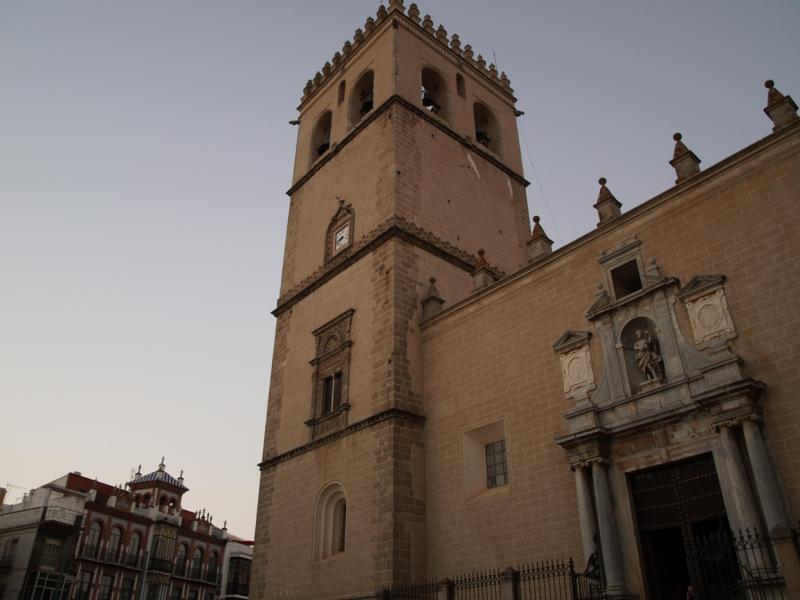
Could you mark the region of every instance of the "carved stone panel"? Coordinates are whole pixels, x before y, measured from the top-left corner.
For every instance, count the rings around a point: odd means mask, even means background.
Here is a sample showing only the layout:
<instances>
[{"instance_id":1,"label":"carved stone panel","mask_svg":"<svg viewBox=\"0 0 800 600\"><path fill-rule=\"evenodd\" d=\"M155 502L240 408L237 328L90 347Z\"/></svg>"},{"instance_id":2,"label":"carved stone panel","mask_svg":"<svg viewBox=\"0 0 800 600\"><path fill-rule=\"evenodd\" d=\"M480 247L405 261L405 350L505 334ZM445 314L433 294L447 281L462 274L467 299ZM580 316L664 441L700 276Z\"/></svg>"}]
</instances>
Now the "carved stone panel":
<instances>
[{"instance_id":1,"label":"carved stone panel","mask_svg":"<svg viewBox=\"0 0 800 600\"><path fill-rule=\"evenodd\" d=\"M695 300L687 300L685 303L696 343L700 345L714 338L721 337L728 339L735 337L736 331L727 306L724 290L720 288Z\"/></svg>"},{"instance_id":2,"label":"carved stone panel","mask_svg":"<svg viewBox=\"0 0 800 600\"><path fill-rule=\"evenodd\" d=\"M594 384L594 380L591 362L590 350L588 345L585 345L560 356L564 386L564 393L569 394L579 388L584 388Z\"/></svg>"},{"instance_id":3,"label":"carved stone panel","mask_svg":"<svg viewBox=\"0 0 800 600\"><path fill-rule=\"evenodd\" d=\"M559 356L562 374L564 392L567 397L579 402L588 398L588 393L595 388L595 381L592 366L589 342L592 333L585 331L566 331L553 346Z\"/></svg>"}]
</instances>

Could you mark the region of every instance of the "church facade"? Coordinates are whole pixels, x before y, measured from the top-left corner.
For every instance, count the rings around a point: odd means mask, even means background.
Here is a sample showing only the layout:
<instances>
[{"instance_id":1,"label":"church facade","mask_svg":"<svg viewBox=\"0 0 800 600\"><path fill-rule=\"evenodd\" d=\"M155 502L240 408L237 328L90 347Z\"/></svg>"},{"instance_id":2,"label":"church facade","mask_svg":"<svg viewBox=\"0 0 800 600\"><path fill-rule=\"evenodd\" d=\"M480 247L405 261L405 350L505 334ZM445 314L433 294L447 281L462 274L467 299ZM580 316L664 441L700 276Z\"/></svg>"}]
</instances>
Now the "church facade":
<instances>
[{"instance_id":1,"label":"church facade","mask_svg":"<svg viewBox=\"0 0 800 600\"><path fill-rule=\"evenodd\" d=\"M606 592L613 597L665 598L699 584L693 545L698 538L745 530L765 532L776 564L755 566L791 591L798 557L791 531L800 515L800 126L794 101L768 82L764 138L707 169L676 133L674 151L675 186L625 213L606 179L600 179L597 229L554 251L537 216L530 227L512 88L507 77L416 8L394 0L366 23L306 86L302 99L273 357L251 584L252 598L358 598L395 584L564 556L601 570Z\"/></svg>"}]
</instances>

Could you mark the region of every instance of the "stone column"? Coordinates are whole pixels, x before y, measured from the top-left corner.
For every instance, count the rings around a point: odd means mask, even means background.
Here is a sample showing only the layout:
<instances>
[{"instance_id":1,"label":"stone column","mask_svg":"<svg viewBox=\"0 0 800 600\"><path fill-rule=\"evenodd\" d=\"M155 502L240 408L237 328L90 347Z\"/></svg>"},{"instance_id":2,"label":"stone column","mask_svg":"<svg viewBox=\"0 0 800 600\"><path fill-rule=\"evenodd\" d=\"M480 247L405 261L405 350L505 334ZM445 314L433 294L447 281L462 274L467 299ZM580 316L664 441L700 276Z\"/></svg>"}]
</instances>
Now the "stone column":
<instances>
[{"instance_id":1,"label":"stone column","mask_svg":"<svg viewBox=\"0 0 800 600\"><path fill-rule=\"evenodd\" d=\"M592 463L592 475L601 545L603 565L606 577L607 592L610 597L627 596L629 595L625 578L625 572L617 530L617 524L615 519L606 469L601 460L597 460Z\"/></svg>"},{"instance_id":2,"label":"stone column","mask_svg":"<svg viewBox=\"0 0 800 600\"><path fill-rule=\"evenodd\" d=\"M729 478L732 495L731 501L738 521L735 525L741 528L760 529L760 523L755 502L733 428L734 422L727 422L718 426L723 452L723 457Z\"/></svg>"},{"instance_id":3,"label":"stone column","mask_svg":"<svg viewBox=\"0 0 800 600\"><path fill-rule=\"evenodd\" d=\"M591 487L590 474L588 468L584 465L575 465L573 468L575 474L577 497L584 561L588 563L589 557L596 551L595 542L595 536L597 532L597 524L594 512L594 507L591 495Z\"/></svg>"},{"instance_id":4,"label":"stone column","mask_svg":"<svg viewBox=\"0 0 800 600\"><path fill-rule=\"evenodd\" d=\"M758 495L769 533L779 526L785 529L790 529L789 521L774 472L769 458L760 427L755 421L749 419L742 422L746 448L751 464Z\"/></svg>"}]
</instances>

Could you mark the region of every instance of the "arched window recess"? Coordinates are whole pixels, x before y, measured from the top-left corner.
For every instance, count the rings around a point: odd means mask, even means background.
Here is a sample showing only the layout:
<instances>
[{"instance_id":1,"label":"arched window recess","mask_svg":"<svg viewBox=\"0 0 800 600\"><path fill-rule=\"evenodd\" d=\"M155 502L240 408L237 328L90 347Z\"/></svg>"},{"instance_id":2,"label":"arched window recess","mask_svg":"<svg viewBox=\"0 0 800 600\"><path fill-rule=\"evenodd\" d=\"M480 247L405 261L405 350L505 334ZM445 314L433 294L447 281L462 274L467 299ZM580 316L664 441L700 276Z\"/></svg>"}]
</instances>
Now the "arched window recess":
<instances>
[{"instance_id":1,"label":"arched window recess","mask_svg":"<svg viewBox=\"0 0 800 600\"><path fill-rule=\"evenodd\" d=\"M315 559L320 560L344 553L347 545L347 499L343 488L340 483L334 482L326 486L320 494L315 509Z\"/></svg>"}]
</instances>

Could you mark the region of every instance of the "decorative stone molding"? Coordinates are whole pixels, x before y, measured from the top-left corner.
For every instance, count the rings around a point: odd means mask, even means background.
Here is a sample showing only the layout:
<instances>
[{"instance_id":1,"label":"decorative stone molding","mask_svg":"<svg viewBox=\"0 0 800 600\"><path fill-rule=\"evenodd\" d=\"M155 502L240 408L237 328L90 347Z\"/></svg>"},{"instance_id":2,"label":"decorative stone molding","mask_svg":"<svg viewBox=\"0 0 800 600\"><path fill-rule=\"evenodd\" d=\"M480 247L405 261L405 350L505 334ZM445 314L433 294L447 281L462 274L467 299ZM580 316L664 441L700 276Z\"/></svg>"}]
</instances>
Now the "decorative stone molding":
<instances>
[{"instance_id":1,"label":"decorative stone molding","mask_svg":"<svg viewBox=\"0 0 800 600\"><path fill-rule=\"evenodd\" d=\"M587 331L576 331L568 330L554 343L554 349L559 355L561 367L564 393L569 398L578 403L587 401L589 392L595 388L595 383L591 359L589 343L592 334Z\"/></svg>"},{"instance_id":2,"label":"decorative stone molding","mask_svg":"<svg viewBox=\"0 0 800 600\"><path fill-rule=\"evenodd\" d=\"M698 276L681 290L677 278L661 277L657 264L653 260L642 276L642 288L614 301L601 286L598 298L587 313L587 319L595 325L594 334L603 351L603 372L598 385L589 398L580 400L566 416L570 433L556 440L569 451L571 461L585 458L587 447L596 441L617 443L617 437L636 432L652 432L648 446L663 456L669 454L674 444L691 445L710 425L698 426L699 422L720 422L759 413L764 384L744 377L739 357L722 345L713 353L702 352L685 339L678 322L674 305L681 299L697 303L697 309L711 305L723 315L722 276ZM588 343L580 341L579 332L568 332L557 342L557 350L561 350L565 393L575 395L580 377L570 375L566 368L567 356ZM621 260L630 260L630 251L639 253L639 244L634 240L606 254L599 261L607 268ZM707 322L702 335L715 335L705 341L723 339L733 333L726 318ZM576 366L573 374L583 374Z\"/></svg>"},{"instance_id":3,"label":"decorative stone molding","mask_svg":"<svg viewBox=\"0 0 800 600\"><path fill-rule=\"evenodd\" d=\"M508 97L513 98L513 91L508 77L504 72L498 75L497 69L492 64L488 68L480 56L478 60L472 59L472 53L462 52L457 34L452 35L455 43L448 39L446 29L440 24L436 29L430 15L426 15L420 24L418 5L411 3L407 15L402 1L393 0L389 4L389 11L383 4L378 7L375 20L370 16L365 23L363 31L360 27L354 31L353 42L346 41L343 46L341 52L337 52L331 60L307 82L303 90L301 106L340 71L353 56L378 32L382 25L390 20L389 15L406 23L408 28L419 33L441 48L445 53L454 55L455 60L468 65L488 84Z\"/></svg>"},{"instance_id":4,"label":"decorative stone molding","mask_svg":"<svg viewBox=\"0 0 800 600\"><path fill-rule=\"evenodd\" d=\"M724 275L697 275L677 294L684 302L689 318L695 342L701 349L710 348L714 350L724 348L726 343L738 335L729 312L723 286L726 279Z\"/></svg>"},{"instance_id":5,"label":"decorative stone molding","mask_svg":"<svg viewBox=\"0 0 800 600\"><path fill-rule=\"evenodd\" d=\"M314 449L388 420L401 420L411 425L422 426L425 422L425 416L396 408L392 408L351 424L344 428L316 439L308 443L277 455L266 457L258 466L261 471L273 468L279 464L306 453Z\"/></svg>"},{"instance_id":6,"label":"decorative stone molding","mask_svg":"<svg viewBox=\"0 0 800 600\"><path fill-rule=\"evenodd\" d=\"M278 305L272 312L273 316L278 316L352 264L387 241L396 237L415 245L466 271L473 272L479 265L479 258L472 255L426 230L401 217L393 216L377 226L347 248L340 252L329 261L279 297ZM488 268L498 280L506 274L497 267L489 264Z\"/></svg>"}]
</instances>

